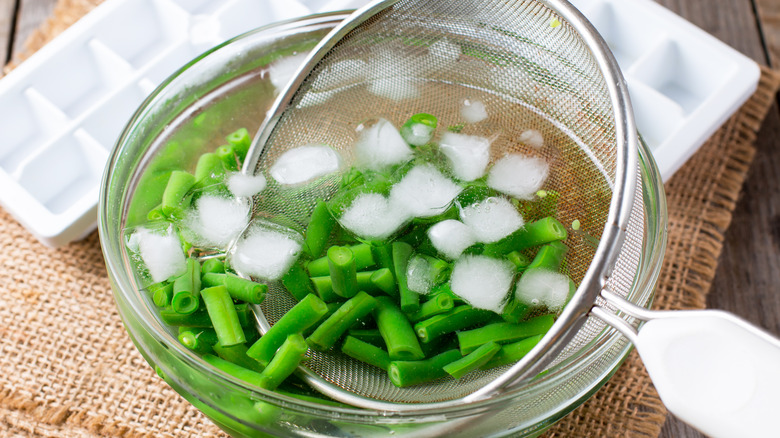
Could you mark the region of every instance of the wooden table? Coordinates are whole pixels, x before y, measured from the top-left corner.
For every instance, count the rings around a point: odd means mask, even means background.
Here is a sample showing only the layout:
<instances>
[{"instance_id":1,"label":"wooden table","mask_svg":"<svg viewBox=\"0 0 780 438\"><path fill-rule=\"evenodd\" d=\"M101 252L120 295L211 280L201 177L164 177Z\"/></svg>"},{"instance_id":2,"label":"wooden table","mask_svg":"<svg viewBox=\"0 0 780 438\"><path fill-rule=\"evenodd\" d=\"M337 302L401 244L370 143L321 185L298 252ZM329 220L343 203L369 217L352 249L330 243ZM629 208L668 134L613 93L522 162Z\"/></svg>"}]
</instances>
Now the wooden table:
<instances>
[{"instance_id":1,"label":"wooden table","mask_svg":"<svg viewBox=\"0 0 780 438\"><path fill-rule=\"evenodd\" d=\"M780 114L776 106L770 112L757 141L758 152L727 235L717 274L708 301L708 307L728 310L780 336L780 236ZM761 64L780 68L780 0L656 0L659 2ZM24 49L24 40L51 12L57 0L0 0L0 57L5 64ZM664 425L661 438L699 438L703 435L670 416Z\"/></svg>"}]
</instances>

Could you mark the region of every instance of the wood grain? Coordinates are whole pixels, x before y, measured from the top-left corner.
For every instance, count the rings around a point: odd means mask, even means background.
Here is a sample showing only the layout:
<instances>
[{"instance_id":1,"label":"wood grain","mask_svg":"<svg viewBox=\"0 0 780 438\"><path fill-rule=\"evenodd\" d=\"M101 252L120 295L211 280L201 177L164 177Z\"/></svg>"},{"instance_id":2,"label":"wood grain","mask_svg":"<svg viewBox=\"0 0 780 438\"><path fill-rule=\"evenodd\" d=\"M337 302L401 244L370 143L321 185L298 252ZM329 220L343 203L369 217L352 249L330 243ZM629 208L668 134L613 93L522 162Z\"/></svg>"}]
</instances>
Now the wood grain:
<instances>
[{"instance_id":1,"label":"wood grain","mask_svg":"<svg viewBox=\"0 0 780 438\"><path fill-rule=\"evenodd\" d=\"M17 54L24 50L26 41L30 35L45 19L49 17L58 0L19 0L19 5L13 46L10 54L12 59Z\"/></svg>"},{"instance_id":2,"label":"wood grain","mask_svg":"<svg viewBox=\"0 0 780 438\"><path fill-rule=\"evenodd\" d=\"M10 58L9 47L12 41L13 29L13 22L14 12L16 5L16 0L0 0L0 59L2 59L3 66Z\"/></svg>"}]
</instances>

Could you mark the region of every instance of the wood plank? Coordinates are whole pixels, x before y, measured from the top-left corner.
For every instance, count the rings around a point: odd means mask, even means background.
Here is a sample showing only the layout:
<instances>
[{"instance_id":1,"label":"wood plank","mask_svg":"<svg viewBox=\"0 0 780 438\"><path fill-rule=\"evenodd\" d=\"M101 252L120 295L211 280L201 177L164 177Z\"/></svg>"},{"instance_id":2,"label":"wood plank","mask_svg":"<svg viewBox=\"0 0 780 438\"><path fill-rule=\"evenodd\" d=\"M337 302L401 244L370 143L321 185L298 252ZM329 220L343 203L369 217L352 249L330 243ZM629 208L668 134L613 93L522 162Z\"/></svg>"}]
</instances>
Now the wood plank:
<instances>
[{"instance_id":1,"label":"wood plank","mask_svg":"<svg viewBox=\"0 0 780 438\"><path fill-rule=\"evenodd\" d=\"M754 0L757 13L764 38L764 40L770 63L773 67L777 68L780 64L780 2L773 0Z\"/></svg>"},{"instance_id":2,"label":"wood plank","mask_svg":"<svg viewBox=\"0 0 780 438\"><path fill-rule=\"evenodd\" d=\"M25 44L30 35L50 16L58 0L18 0L20 1L16 26L14 43L11 52L12 58L25 49Z\"/></svg>"},{"instance_id":3,"label":"wood plank","mask_svg":"<svg viewBox=\"0 0 780 438\"><path fill-rule=\"evenodd\" d=\"M13 19L16 7L16 0L0 0L0 58L3 66L7 63L10 58L9 49L13 33Z\"/></svg>"}]
</instances>

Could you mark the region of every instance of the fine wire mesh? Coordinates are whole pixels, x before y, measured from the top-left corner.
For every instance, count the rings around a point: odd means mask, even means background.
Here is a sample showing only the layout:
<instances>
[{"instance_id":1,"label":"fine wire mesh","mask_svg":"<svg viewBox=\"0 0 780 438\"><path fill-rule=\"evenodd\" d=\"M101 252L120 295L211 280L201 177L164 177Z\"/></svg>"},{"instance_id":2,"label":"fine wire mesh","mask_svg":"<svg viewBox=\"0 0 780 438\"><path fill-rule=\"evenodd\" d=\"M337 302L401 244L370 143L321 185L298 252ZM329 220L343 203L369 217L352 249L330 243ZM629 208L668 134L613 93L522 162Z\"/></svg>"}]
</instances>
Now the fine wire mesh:
<instances>
[{"instance_id":1,"label":"fine wire mesh","mask_svg":"<svg viewBox=\"0 0 780 438\"><path fill-rule=\"evenodd\" d=\"M444 2L429 0L408 0L399 2L361 25L329 51L308 76L269 138L255 171L265 173L283 152L304 144L329 144L344 158L343 170L355 161L353 148L360 127L381 116L399 127L412 113L425 112L438 116L440 128L462 123L458 110L463 99L482 100L491 116L487 121L464 126L462 133L492 138L491 157L492 161L512 151L542 157L552 166L545 188L560 192L558 219L565 225L579 219L582 229L569 235L566 271L579 285L595 254L593 239L599 239L606 223L616 172L617 140L612 106L607 87L588 46L571 26L540 2L499 0ZM396 388L383 371L334 352L312 352L306 366L326 381L355 394L372 399L398 403L429 403L457 399L472 393L500 375L506 368L472 373L456 381L450 378L408 388ZM282 188L269 178L269 186L255 202L255 214L305 226L317 198L328 199L336 191L341 175L334 174L295 189ZM637 266L635 258L642 246L642 195L636 198L626 245L630 250L619 260L611 281L617 294L628 295ZM296 302L280 288L273 288L261 308L271 325ZM563 361L601 334L604 325L592 318L556 362ZM531 128L542 132L546 147L537 150L520 142L520 134Z\"/></svg>"}]
</instances>

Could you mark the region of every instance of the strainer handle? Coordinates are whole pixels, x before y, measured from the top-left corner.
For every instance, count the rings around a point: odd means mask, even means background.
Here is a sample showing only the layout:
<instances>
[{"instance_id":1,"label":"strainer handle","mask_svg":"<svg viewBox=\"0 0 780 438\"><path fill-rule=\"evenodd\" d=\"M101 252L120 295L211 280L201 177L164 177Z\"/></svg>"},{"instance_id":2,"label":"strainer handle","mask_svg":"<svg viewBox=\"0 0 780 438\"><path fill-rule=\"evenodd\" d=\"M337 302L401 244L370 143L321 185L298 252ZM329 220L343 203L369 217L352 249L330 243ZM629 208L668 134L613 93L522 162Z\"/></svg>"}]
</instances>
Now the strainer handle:
<instances>
[{"instance_id":1,"label":"strainer handle","mask_svg":"<svg viewBox=\"0 0 780 438\"><path fill-rule=\"evenodd\" d=\"M695 311L644 311L650 317L638 332L621 327L613 321L605 321L628 336L637 349L664 404L676 416L711 437L759 437L780 436L780 340L734 315L718 310L699 310Z\"/></svg>"}]
</instances>

